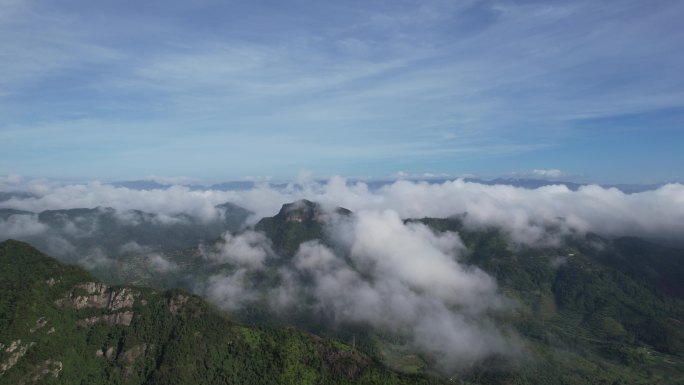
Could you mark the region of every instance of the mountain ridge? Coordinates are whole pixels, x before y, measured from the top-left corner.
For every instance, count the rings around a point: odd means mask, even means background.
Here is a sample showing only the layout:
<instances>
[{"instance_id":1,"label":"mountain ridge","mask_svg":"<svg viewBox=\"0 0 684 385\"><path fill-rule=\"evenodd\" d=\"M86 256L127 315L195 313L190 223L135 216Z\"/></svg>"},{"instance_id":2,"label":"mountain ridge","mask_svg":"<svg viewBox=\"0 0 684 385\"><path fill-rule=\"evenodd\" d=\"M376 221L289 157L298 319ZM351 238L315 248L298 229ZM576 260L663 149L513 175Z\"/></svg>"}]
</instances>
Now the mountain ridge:
<instances>
[{"instance_id":1,"label":"mountain ridge","mask_svg":"<svg viewBox=\"0 0 684 385\"><path fill-rule=\"evenodd\" d=\"M527 246L513 243L505 231L495 227L480 229L464 226L464 216L446 218L405 219L400 222L410 228L424 224L438 239L449 233L458 234L466 249L456 258L467 268L481 269L495 279L502 294L517 304L513 311L499 316L498 320L522 336L534 363L523 364L493 356L454 377L475 383L544 383L543 378L563 378L564 383L591 383L592 376L608 381L643 384L670 384L668 378L684 380L684 335L678 330L684 316L677 278L682 276L682 250L627 237L605 238L595 234L554 234L559 243L542 246ZM349 258L349 249L337 249L327 227L337 221L357 221L357 215L345 209L328 207L306 199L284 204L275 216L263 218L254 227L227 234L218 240L214 249L180 251L166 256L178 269L164 274L155 273L141 282L158 287L182 286L206 296L201 282L241 282L251 295L256 295L246 308L231 313L240 320L261 325L292 326L318 334L337 337L383 359L385 363L395 368L412 372L431 372L431 359L408 348L400 337L387 330L372 330L363 325L336 321L334 316L321 313L311 297L297 297L298 306L287 311L274 312L269 307L269 298L258 299L282 285L284 277L310 287L312 276L295 269L303 260L296 254L303 247L327 247L337 265L347 264L352 271L357 268ZM248 271L229 255L244 243L230 243L237 239L249 240L249 247L273 247L275 254L267 252L263 266ZM208 259L204 252L218 253L219 259ZM297 274L284 276L280 273L289 269ZM184 283L174 280L181 277L189 280ZM224 244L231 244L227 251L222 250Z\"/></svg>"},{"instance_id":2,"label":"mountain ridge","mask_svg":"<svg viewBox=\"0 0 684 385\"><path fill-rule=\"evenodd\" d=\"M24 383L43 381L51 383L193 384L242 383L312 384L321 382L347 384L360 383L379 384L438 383L425 377L402 375L388 371L371 358L347 345L293 330L258 328L237 324L198 297L179 290L160 292L151 289L123 286L110 286L99 283L81 268L65 265L44 255L26 243L9 240L0 243L0 263L3 267L0 283L3 295L0 305L0 383Z\"/></svg>"}]
</instances>

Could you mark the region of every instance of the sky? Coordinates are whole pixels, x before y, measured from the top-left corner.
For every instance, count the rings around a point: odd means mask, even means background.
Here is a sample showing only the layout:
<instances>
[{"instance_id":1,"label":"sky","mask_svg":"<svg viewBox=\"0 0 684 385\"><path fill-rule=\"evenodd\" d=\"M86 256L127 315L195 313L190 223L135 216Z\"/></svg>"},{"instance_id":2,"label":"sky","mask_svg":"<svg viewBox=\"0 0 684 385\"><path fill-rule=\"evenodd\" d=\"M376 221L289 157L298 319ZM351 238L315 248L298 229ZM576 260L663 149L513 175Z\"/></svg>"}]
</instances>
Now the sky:
<instances>
[{"instance_id":1,"label":"sky","mask_svg":"<svg viewBox=\"0 0 684 385\"><path fill-rule=\"evenodd\" d=\"M377 0L324 2L302 1L44 1L0 0L0 173L49 178L119 180L154 175L212 181L257 178L292 179L305 170L315 175L359 177L436 174L494 177L510 175L579 179L605 183L652 183L684 180L684 49L684 1L432 1Z\"/></svg>"}]
</instances>

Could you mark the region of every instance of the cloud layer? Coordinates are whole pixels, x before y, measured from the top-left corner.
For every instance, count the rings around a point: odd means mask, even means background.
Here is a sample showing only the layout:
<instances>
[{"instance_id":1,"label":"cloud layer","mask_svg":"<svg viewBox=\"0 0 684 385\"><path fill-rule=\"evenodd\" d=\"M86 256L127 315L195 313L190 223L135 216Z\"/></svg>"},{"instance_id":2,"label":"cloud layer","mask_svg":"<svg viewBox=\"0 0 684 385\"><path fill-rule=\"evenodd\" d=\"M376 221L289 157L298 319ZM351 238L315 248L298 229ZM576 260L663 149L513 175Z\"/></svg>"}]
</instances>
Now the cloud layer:
<instances>
[{"instance_id":1,"label":"cloud layer","mask_svg":"<svg viewBox=\"0 0 684 385\"><path fill-rule=\"evenodd\" d=\"M119 220L130 222L136 218L120 214L132 209L143 209L164 218L181 215L206 221L222 217L216 204L232 202L256 212L251 221L277 213L282 204L304 198L321 203L330 214L322 216L328 240L304 242L287 263L282 263L265 235L248 229L237 233L226 232L217 243L201 247L200 257L213 268L194 288L223 308L236 311L248 304L261 303L278 312L305 312L318 315L333 322L367 325L376 330L390 330L445 370L468 367L491 355L509 355L523 348L514 334L497 322L497 315L513 306L499 293L494 279L482 271L460 261L465 249L457 233L435 233L423 224L403 221L408 218L460 216L469 229L500 227L513 242L532 245L555 243L562 234L593 232L608 236L637 235L681 240L684 229L684 185L669 184L652 191L627 194L616 189L590 185L573 191L560 184L531 189L473 183L459 179L442 183L415 182L403 180L373 190L363 183L349 183L340 176L322 183L303 177L298 183L276 188L265 184L246 191L195 191L183 186L142 191L96 183L59 186L11 178L12 190L25 190L34 195L19 195L2 202L0 206L36 212L47 209L105 206L114 208ZM74 253L74 246L52 235L35 214L21 214L5 211L0 221L0 238L45 236L49 245L63 254ZM142 245L129 241L117 246L122 251L147 253L145 267L162 274L179 272L179 265ZM97 224L82 220L61 221L63 233L86 239L97 229ZM92 249L80 261L90 268L114 263L101 249ZM351 217L334 215L336 206L348 208L354 213ZM172 222L162 220L155 224L162 226Z\"/></svg>"},{"instance_id":2,"label":"cloud layer","mask_svg":"<svg viewBox=\"0 0 684 385\"><path fill-rule=\"evenodd\" d=\"M278 313L301 312L307 317L332 320L333 324L353 324L365 326L384 334L389 333L403 340L444 370L464 368L494 354L510 355L521 349L514 335L505 333L489 315L506 310L510 304L497 292L497 286L493 279L481 270L461 264L458 257L465 249L456 233L435 234L423 224L405 223L394 210L368 211L364 210L351 217L329 218L326 230L333 239L329 246L317 240L302 243L290 263L277 268L277 285L258 286L249 280L248 276L270 269L264 263L268 242L251 232L225 238L218 248L219 252L208 258L217 262L216 254L222 255L235 266L235 270L211 276L203 290L206 296L226 309L235 310L254 301L263 300ZM279 265L276 260L269 265Z\"/></svg>"},{"instance_id":3,"label":"cloud layer","mask_svg":"<svg viewBox=\"0 0 684 385\"><path fill-rule=\"evenodd\" d=\"M401 180L373 191L364 183L349 183L342 177L334 177L324 183L307 180L281 188L273 188L265 184L247 191L196 191L183 186L176 186L163 190L135 190L98 183L58 186L36 181L12 186L12 190L24 189L38 197L16 197L0 203L0 207L37 212L44 210L91 207L111 207L122 211L134 209L165 215L185 214L204 220L214 219L221 215L216 205L227 202L233 202L254 212L251 222L276 213L283 204L305 198L331 207L340 206L354 211L393 209L401 218L442 217L465 214L465 225L475 228L498 226L507 231L516 242L533 243L543 239L549 225L565 231L594 232L609 236L633 235L677 238L684 232L684 186L680 184L669 184L652 191L628 194L614 188L605 188L594 185L584 186L573 192L563 185L554 185L533 189L520 188L503 185L493 186L467 182L459 179L438 184ZM18 223L11 225L6 220L3 225L7 235L13 231L36 231L28 228L28 223Z\"/></svg>"}]
</instances>

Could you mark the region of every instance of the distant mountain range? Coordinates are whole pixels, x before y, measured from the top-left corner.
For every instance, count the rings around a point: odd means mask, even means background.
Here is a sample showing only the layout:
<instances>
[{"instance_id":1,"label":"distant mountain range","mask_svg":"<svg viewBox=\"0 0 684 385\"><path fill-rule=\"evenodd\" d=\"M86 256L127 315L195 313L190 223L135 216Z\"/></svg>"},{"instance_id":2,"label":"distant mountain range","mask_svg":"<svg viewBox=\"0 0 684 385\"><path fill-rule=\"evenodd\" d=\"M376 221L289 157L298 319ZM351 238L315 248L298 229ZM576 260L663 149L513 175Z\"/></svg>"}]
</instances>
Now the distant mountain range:
<instances>
[{"instance_id":1,"label":"distant mountain range","mask_svg":"<svg viewBox=\"0 0 684 385\"><path fill-rule=\"evenodd\" d=\"M574 191L590 183L583 183L555 180L524 178L500 178L492 179L470 178L462 178L467 182L478 183L486 185L507 185L529 189L534 189L545 186L554 185L564 185ZM230 181L209 185L189 184L183 185L193 190L242 191L252 189L261 185L265 185L275 189L287 187L287 183L258 182L248 181ZM150 180L135 180L109 183L114 186L138 190L167 189L173 186L172 184L165 184ZM635 193L654 190L665 184L599 184L604 188L616 188L625 193ZM367 184L371 190L376 190L384 186L394 183L400 179L360 180L350 179L348 183L362 182ZM413 178L401 179L417 182L425 182L433 184L439 184L456 179L455 177L444 177L442 178ZM0 201L9 199L0 194ZM326 183L324 179L317 182Z\"/></svg>"},{"instance_id":2,"label":"distant mountain range","mask_svg":"<svg viewBox=\"0 0 684 385\"><path fill-rule=\"evenodd\" d=\"M487 185L505 185L530 189L553 185L564 185L569 189L575 191L582 187L593 183L582 183L557 180L522 178L502 178L490 179L472 178L468 177L462 179L467 182L476 183ZM654 190L665 184L598 184L605 188L616 188L625 193L635 193ZM419 182L426 182L434 184L440 184L445 182L454 180L456 178L429 178L425 179L407 179L407 180ZM383 180L366 182L372 190L397 182L391 178L390 180Z\"/></svg>"},{"instance_id":3,"label":"distant mountain range","mask_svg":"<svg viewBox=\"0 0 684 385\"><path fill-rule=\"evenodd\" d=\"M237 231L241 229L245 221L252 213L245 209L229 202L215 207L217 216L213 219L203 220L187 215L166 216L137 210L126 210L122 211L104 207L55 210L48 210L36 213L11 209L0 208L0 218L3 222L5 233L0 235L0 241L10 238L19 239L31 243L42 250L70 262L75 262L87 256L99 258L124 254L194 248L202 242L214 241L227 231Z\"/></svg>"},{"instance_id":4,"label":"distant mountain range","mask_svg":"<svg viewBox=\"0 0 684 385\"><path fill-rule=\"evenodd\" d=\"M281 188L286 186L287 184L281 183L277 183L245 181L230 181L210 185L188 184L179 184L193 190L207 190L230 191L242 191L251 189L263 184L276 188ZM134 180L132 181L121 181L108 183L111 185L117 187L122 187L137 190L167 189L172 187L177 184L168 184L150 180Z\"/></svg>"},{"instance_id":5,"label":"distant mountain range","mask_svg":"<svg viewBox=\"0 0 684 385\"><path fill-rule=\"evenodd\" d=\"M0 202L6 201L14 198L15 199L22 199L33 198L37 197L36 195L28 192L16 191L12 191L8 192L0 192Z\"/></svg>"}]
</instances>

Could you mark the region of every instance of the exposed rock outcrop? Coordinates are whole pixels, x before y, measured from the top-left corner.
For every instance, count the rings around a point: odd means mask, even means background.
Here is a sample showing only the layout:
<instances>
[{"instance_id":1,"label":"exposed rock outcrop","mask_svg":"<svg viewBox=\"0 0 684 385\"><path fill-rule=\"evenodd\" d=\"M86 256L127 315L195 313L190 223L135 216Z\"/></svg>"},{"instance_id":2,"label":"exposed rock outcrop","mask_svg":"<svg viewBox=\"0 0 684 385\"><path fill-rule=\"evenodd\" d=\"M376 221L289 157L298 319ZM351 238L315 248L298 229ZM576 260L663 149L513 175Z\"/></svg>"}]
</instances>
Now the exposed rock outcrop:
<instances>
[{"instance_id":1,"label":"exposed rock outcrop","mask_svg":"<svg viewBox=\"0 0 684 385\"><path fill-rule=\"evenodd\" d=\"M44 327L47 323L48 322L46 317L40 317L36 322L35 326L30 329L30 333L33 333L39 330Z\"/></svg>"},{"instance_id":2,"label":"exposed rock outcrop","mask_svg":"<svg viewBox=\"0 0 684 385\"><path fill-rule=\"evenodd\" d=\"M113 347L110 346L105 350L104 355L106 359L111 361L112 360L116 358L115 354L116 352Z\"/></svg>"},{"instance_id":3,"label":"exposed rock outcrop","mask_svg":"<svg viewBox=\"0 0 684 385\"><path fill-rule=\"evenodd\" d=\"M13 341L9 344L5 350L7 353L11 353L17 349L21 344L21 339L19 339L14 341Z\"/></svg>"},{"instance_id":4,"label":"exposed rock outcrop","mask_svg":"<svg viewBox=\"0 0 684 385\"><path fill-rule=\"evenodd\" d=\"M34 342L26 343L22 344L20 338L19 340L13 341L10 344L4 351L11 354L4 362L0 363L0 375L2 374L14 366L27 352L29 348L36 344Z\"/></svg>"},{"instance_id":5,"label":"exposed rock outcrop","mask_svg":"<svg viewBox=\"0 0 684 385\"><path fill-rule=\"evenodd\" d=\"M77 285L67 294L62 298L54 302L58 305L79 310L87 308L93 308L114 311L119 311L108 314L93 316L79 320L77 324L83 327L92 326L99 323L103 323L114 326L117 325L128 326L131 324L134 314L132 311L120 311L118 310L129 309L133 307L135 303L135 297L140 294L128 288L123 288L115 290L105 284L94 282L86 282Z\"/></svg>"},{"instance_id":6,"label":"exposed rock outcrop","mask_svg":"<svg viewBox=\"0 0 684 385\"><path fill-rule=\"evenodd\" d=\"M126 326L130 326L134 315L134 313L130 311L124 311L126 312L121 312L90 317L82 319L77 322L78 325L83 327L92 326L98 323L104 323L113 326L119 325Z\"/></svg>"},{"instance_id":7,"label":"exposed rock outcrop","mask_svg":"<svg viewBox=\"0 0 684 385\"><path fill-rule=\"evenodd\" d=\"M116 361L122 365L123 374L126 378L131 375L133 371L133 366L136 360L140 357L146 355L149 350L150 345L146 344L140 344L142 345L137 345L127 350L119 351L115 350L115 348L111 346L105 349L96 350L95 355L98 357L102 357L109 361Z\"/></svg>"},{"instance_id":8,"label":"exposed rock outcrop","mask_svg":"<svg viewBox=\"0 0 684 385\"><path fill-rule=\"evenodd\" d=\"M147 344L143 344L132 347L131 349L123 351L119 356L118 359L121 363L129 365L133 364L136 360L147 352L148 346Z\"/></svg>"},{"instance_id":9,"label":"exposed rock outcrop","mask_svg":"<svg viewBox=\"0 0 684 385\"><path fill-rule=\"evenodd\" d=\"M95 352L96 357L103 357L111 361L116 360L124 364L132 364L136 359L148 351L148 344L140 344L142 345L137 345L127 350L124 350L120 352L115 350L115 347L111 346L106 348L100 349Z\"/></svg>"},{"instance_id":10,"label":"exposed rock outcrop","mask_svg":"<svg viewBox=\"0 0 684 385\"><path fill-rule=\"evenodd\" d=\"M28 376L29 380L28 381L30 383L42 383L46 377L58 378L63 369L63 362L51 359L48 359L36 367ZM20 385L26 384L27 381L21 381Z\"/></svg>"},{"instance_id":11,"label":"exposed rock outcrop","mask_svg":"<svg viewBox=\"0 0 684 385\"><path fill-rule=\"evenodd\" d=\"M122 288L118 290L114 290L105 284L93 282L85 282L74 287L71 292L61 299L56 301L58 305L77 309L90 308L96 308L114 310L118 310L126 308L132 308L135 302L135 296L138 294L128 288ZM78 289L84 290L88 295L78 295Z\"/></svg>"},{"instance_id":12,"label":"exposed rock outcrop","mask_svg":"<svg viewBox=\"0 0 684 385\"><path fill-rule=\"evenodd\" d=\"M186 304L189 299L189 297L181 294L179 294L174 297L168 300L169 311L173 314L178 314L179 310Z\"/></svg>"}]
</instances>

